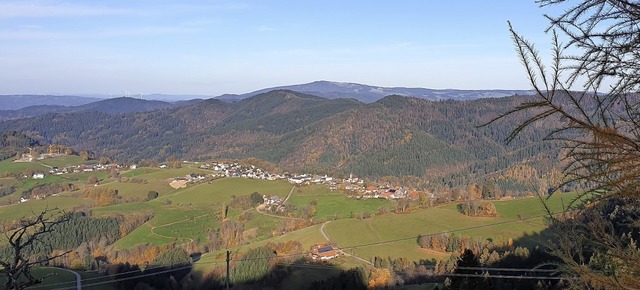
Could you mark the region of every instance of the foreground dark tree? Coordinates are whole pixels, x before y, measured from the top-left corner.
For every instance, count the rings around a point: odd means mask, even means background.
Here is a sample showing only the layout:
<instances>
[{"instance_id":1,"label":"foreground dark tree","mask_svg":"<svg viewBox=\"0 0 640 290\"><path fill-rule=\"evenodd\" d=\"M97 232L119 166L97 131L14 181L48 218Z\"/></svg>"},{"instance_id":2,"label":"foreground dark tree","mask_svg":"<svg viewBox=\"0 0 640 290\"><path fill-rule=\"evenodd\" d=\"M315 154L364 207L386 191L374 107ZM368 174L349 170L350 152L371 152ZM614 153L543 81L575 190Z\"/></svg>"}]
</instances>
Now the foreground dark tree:
<instances>
[{"instance_id":1,"label":"foreground dark tree","mask_svg":"<svg viewBox=\"0 0 640 290\"><path fill-rule=\"evenodd\" d=\"M9 226L6 222L3 226L2 231L7 241L10 252L10 257L4 257L0 262L1 269L0 274L5 277L4 289L24 289L39 283L45 278L37 278L32 275L31 269L36 266L46 265L49 261L68 254L70 251L50 256L47 254L42 255L33 253L33 249L47 243L47 235L56 229L56 226L69 221L70 216L64 213L60 214L57 210L46 209L41 212L31 217L25 217L20 219L14 226Z\"/></svg>"},{"instance_id":2,"label":"foreground dark tree","mask_svg":"<svg viewBox=\"0 0 640 290\"><path fill-rule=\"evenodd\" d=\"M450 277L451 284L445 289L461 289L459 290L468 289L491 289L491 288L487 280L482 277L482 271L476 269L476 271L470 268L477 268L481 267L478 257L474 255L470 249L466 249L456 263L456 268L454 272L454 276Z\"/></svg>"},{"instance_id":3,"label":"foreground dark tree","mask_svg":"<svg viewBox=\"0 0 640 290\"><path fill-rule=\"evenodd\" d=\"M557 16L546 16L550 22L548 29L553 35L552 64L545 64L533 45L509 27L520 58L536 93L533 99L524 103L501 117L519 114L533 114L515 129L508 139L513 140L523 129L544 119L552 119L558 126L550 131L546 139L564 144L565 180L555 188L573 184L588 188L572 202L562 218L553 215L551 228L557 234L549 250L564 262L559 266L576 288L635 289L640 288L640 253L637 242L640 237L640 207L637 202L640 195L640 106L638 94L640 87L640 1L622 0L539 0L540 6L564 5L564 12Z\"/></svg>"}]
</instances>

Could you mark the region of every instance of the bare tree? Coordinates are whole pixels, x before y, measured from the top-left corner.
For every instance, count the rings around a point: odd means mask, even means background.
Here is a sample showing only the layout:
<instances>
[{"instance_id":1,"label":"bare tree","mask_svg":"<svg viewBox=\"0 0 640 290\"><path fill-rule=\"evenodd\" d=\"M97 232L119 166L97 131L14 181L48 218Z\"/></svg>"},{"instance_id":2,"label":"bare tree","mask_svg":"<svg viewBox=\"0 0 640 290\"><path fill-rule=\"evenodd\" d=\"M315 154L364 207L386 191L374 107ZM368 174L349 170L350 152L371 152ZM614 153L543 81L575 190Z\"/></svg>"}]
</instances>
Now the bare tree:
<instances>
[{"instance_id":1,"label":"bare tree","mask_svg":"<svg viewBox=\"0 0 640 290\"><path fill-rule=\"evenodd\" d=\"M557 16L545 15L550 24L546 31L552 34L552 59L549 64L545 63L533 44L515 31L510 22L509 27L517 52L536 95L497 119L516 114L531 114L529 118L514 129L508 140L512 140L525 128L542 120L551 119L557 126L551 129L546 139L561 142L564 149L565 179L556 187L579 183L586 189L571 204L563 219L552 218L551 229L555 231L556 237L550 247L551 252L560 258L563 271L576 279L570 280L578 287L615 289L622 288L640 288L640 253L637 242L640 237L640 147L640 36L640 1L620 0L538 0L540 6L566 5L564 12Z\"/></svg>"},{"instance_id":2,"label":"bare tree","mask_svg":"<svg viewBox=\"0 0 640 290\"><path fill-rule=\"evenodd\" d=\"M55 230L56 226L62 223L69 221L70 217L67 213L60 212L55 209L45 209L39 213L35 214L31 217L23 217L13 226L9 226L7 223L3 224L2 232L7 240L10 252L10 256L0 262L0 274L6 278L4 285L5 289L22 289L39 283L48 276L41 278L35 278L30 270L35 266L45 265L50 261L54 259L68 254L70 251L51 256L47 253L34 253L34 249L39 246L48 244L47 238L48 234Z\"/></svg>"}]
</instances>

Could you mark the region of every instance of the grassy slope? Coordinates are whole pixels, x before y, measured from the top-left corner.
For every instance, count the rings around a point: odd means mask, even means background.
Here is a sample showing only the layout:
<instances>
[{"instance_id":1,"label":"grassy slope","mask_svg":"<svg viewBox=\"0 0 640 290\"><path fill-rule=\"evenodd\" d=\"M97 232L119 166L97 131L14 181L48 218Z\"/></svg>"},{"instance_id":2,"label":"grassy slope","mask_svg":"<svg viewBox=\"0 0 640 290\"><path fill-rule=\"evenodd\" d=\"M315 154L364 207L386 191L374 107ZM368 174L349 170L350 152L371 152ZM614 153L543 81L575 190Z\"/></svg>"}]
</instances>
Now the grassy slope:
<instances>
[{"instance_id":1,"label":"grassy slope","mask_svg":"<svg viewBox=\"0 0 640 290\"><path fill-rule=\"evenodd\" d=\"M382 199L357 200L348 198L340 191L332 191L323 185L312 185L295 189L287 203L295 206L299 209L302 207L310 205L312 201L316 201L316 206L317 212L314 220L321 221L332 219L335 217L340 218L344 218L351 217L351 213L360 212L358 213L367 212L374 214L378 208L386 206L390 208L393 204L386 200Z\"/></svg>"},{"instance_id":2,"label":"grassy slope","mask_svg":"<svg viewBox=\"0 0 640 290\"><path fill-rule=\"evenodd\" d=\"M0 172L20 173L26 169L31 169L35 171L40 171L45 172L49 170L49 168L45 166L38 163L33 162L13 162L14 158L0 161Z\"/></svg>"},{"instance_id":3,"label":"grassy slope","mask_svg":"<svg viewBox=\"0 0 640 290\"><path fill-rule=\"evenodd\" d=\"M95 160L91 160L85 161L80 157L76 155L66 155L68 156L54 158L50 158L37 161L36 162L44 165L53 167L53 166L61 168L68 166L74 166L80 164L95 164L96 162Z\"/></svg>"},{"instance_id":4,"label":"grassy slope","mask_svg":"<svg viewBox=\"0 0 640 290\"><path fill-rule=\"evenodd\" d=\"M125 198L135 198L146 199L149 191L155 191L162 195L166 194L174 190L169 186L168 182L154 180L146 183L135 183L119 182L115 182L105 185L118 191L119 195Z\"/></svg>"},{"instance_id":5,"label":"grassy slope","mask_svg":"<svg viewBox=\"0 0 640 290\"><path fill-rule=\"evenodd\" d=\"M46 208L51 209L56 208L60 210L65 210L81 205L88 203L86 200L63 196L58 196L56 197L51 197L41 200L32 200L27 202L0 207L0 217L4 220L15 220L25 216L29 216L33 212L38 213Z\"/></svg>"},{"instance_id":6,"label":"grassy slope","mask_svg":"<svg viewBox=\"0 0 640 290\"><path fill-rule=\"evenodd\" d=\"M220 211L223 203L228 203L233 195L247 195L257 191L284 196L290 191L291 187L287 182L276 182L232 178L215 180L210 183L204 183L193 185L184 189L176 190L151 201L116 205L94 209L96 215L131 214L145 211L154 213L154 218L145 225L133 231L114 245L119 248L126 248L141 243L164 244L174 242L187 242L194 238L204 240L209 230L220 227ZM253 219L246 223L245 229L257 228L259 237L266 237L278 223L277 218L262 216L253 210ZM161 178L165 177L170 170L138 175L138 178L153 176ZM170 205L165 205L166 201L171 201Z\"/></svg>"},{"instance_id":7,"label":"grassy slope","mask_svg":"<svg viewBox=\"0 0 640 290\"><path fill-rule=\"evenodd\" d=\"M155 190L161 193L160 197L151 201L122 204L92 209L97 216L154 212L154 218L116 243L117 248L129 248L140 243L164 244L174 242L187 242L194 238L204 239L209 229L220 227L220 212L223 204L227 204L233 196L247 195L254 192L285 197L293 187L285 181L274 182L236 178L217 179L209 183L191 184L185 189L174 190L167 186L168 179L192 173L207 173L197 168L165 169L155 169L143 168L127 172L121 175L146 180L144 184L108 182L101 185L118 189L122 196L145 197L148 190ZM455 205L451 205L423 210L404 215L387 214L364 220L346 218L333 221L327 225L326 230L330 237L341 247L366 259L376 256L408 257L413 260L446 257L446 254L420 249L416 242L417 235L480 226L543 214L544 210L537 198L524 199L494 202L499 213L498 217L491 218L467 217L457 212ZM288 203L300 207L308 205L313 201L317 202L316 220L327 219L334 216L349 217L352 212L375 212L380 206L393 206L390 202L383 200L353 200L345 198L341 192L332 192L323 186L306 186L295 189ZM317 225L296 231L277 237L269 238L273 229L283 221L279 218L261 215L253 209L249 209L253 217L245 223L245 230L257 229L257 236L251 244L240 247L234 251L242 251L271 242L298 240L307 248L316 243L325 242ZM543 220L539 218L460 232L455 234L472 236L478 239L491 239L501 241L537 232L544 228ZM82 199L60 196L0 208L0 216L6 219L16 219L31 211L38 211L47 206L64 209L85 203ZM548 200L553 211L558 210L573 197L559 194ZM196 268L206 269L209 265L222 257L219 252L205 255ZM26 166L41 166L36 164L19 164L7 163L14 171ZM404 240L373 246L357 246L364 244L398 239ZM229 216L235 220L243 211L232 209ZM64 176L82 182L86 175L72 175ZM59 182L60 176L49 176L43 182ZM21 186L34 186L34 181L25 180ZM69 162L60 160L58 164ZM300 275L305 276L302 269Z\"/></svg>"},{"instance_id":8,"label":"grassy slope","mask_svg":"<svg viewBox=\"0 0 640 290\"><path fill-rule=\"evenodd\" d=\"M420 249L417 244L417 237L421 234L427 234L476 227L514 220L519 213L524 218L545 214L545 212L539 200L534 197L525 199L495 202L500 217L468 217L457 212L455 205L416 211L409 214L388 214L363 220L349 219L338 220L330 223L325 228L328 235L341 247L349 248L353 246L358 246L353 249L357 255L369 260L374 256L406 257L415 260L422 259L441 258L438 254ZM526 234L534 234L545 228L543 217L533 219L479 228L454 233L458 235L467 235L482 240L490 238L497 242L506 242L509 238L516 239ZM559 209L562 204L562 200L571 197L559 195L550 199L549 203L552 209ZM369 246L359 246L365 244L396 240L403 239L399 241Z\"/></svg>"},{"instance_id":9,"label":"grassy slope","mask_svg":"<svg viewBox=\"0 0 640 290\"><path fill-rule=\"evenodd\" d=\"M171 200L173 204L179 204L183 205L192 204L200 206L211 206L230 201L233 196L249 195L254 192L259 192L260 194L273 195L284 197L288 194L291 189L291 185L285 181L268 181L238 178L226 178L213 181L210 183L203 183L192 186L180 191L160 197L158 200L162 201L167 200Z\"/></svg>"}]
</instances>

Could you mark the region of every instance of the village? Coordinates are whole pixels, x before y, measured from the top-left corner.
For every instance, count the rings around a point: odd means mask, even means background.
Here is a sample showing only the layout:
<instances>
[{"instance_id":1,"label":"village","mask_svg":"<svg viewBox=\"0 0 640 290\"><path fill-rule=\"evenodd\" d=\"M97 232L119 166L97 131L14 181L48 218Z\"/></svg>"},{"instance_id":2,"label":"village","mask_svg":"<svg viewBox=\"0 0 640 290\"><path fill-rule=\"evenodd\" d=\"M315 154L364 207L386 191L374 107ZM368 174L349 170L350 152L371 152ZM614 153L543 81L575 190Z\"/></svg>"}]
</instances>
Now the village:
<instances>
[{"instance_id":1,"label":"village","mask_svg":"<svg viewBox=\"0 0 640 290\"><path fill-rule=\"evenodd\" d=\"M390 184L372 185L367 185L364 180L351 174L345 178L338 178L326 175L311 174L271 173L254 165L244 165L238 162L202 162L182 161L181 164L192 164L203 170L213 171L209 174L199 173L193 173L172 178L169 182L170 186L176 189L185 187L190 183L204 182L220 178L242 178L274 181L279 180L285 180L295 186L302 186L316 184L326 185L331 191L338 190L343 191L349 198L360 199L380 198L390 200L418 200L420 192L400 187L396 187ZM115 176L120 172L141 168L137 163L128 165L115 163L103 164L93 162L67 166L50 166L48 172L38 171L23 176L21 178L44 179L47 174L58 175L109 171ZM26 153L14 162L32 162L46 159L63 157L68 154L49 150L49 153L34 154ZM269 208L273 207L277 209L284 200L277 196L265 196L265 205ZM156 168L163 169L173 168L164 163L159 163ZM434 198L434 193L427 193L427 197ZM19 202L25 202L29 200L23 197Z\"/></svg>"}]
</instances>

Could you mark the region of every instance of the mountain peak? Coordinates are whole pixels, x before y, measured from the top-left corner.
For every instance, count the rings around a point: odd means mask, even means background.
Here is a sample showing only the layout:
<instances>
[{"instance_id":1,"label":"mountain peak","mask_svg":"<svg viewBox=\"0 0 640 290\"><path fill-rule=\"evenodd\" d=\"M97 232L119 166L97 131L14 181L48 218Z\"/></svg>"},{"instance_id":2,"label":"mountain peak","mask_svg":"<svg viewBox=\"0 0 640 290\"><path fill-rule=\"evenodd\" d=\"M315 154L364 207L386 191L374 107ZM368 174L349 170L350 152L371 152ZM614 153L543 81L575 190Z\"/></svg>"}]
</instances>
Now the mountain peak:
<instances>
[{"instance_id":1,"label":"mountain peak","mask_svg":"<svg viewBox=\"0 0 640 290\"><path fill-rule=\"evenodd\" d=\"M387 87L373 86L348 82L340 82L320 80L309 83L269 88L239 95L224 95L217 97L226 100L236 100L243 99L276 90L286 90L299 92L331 99L342 98L353 98L365 103L372 103L390 95L398 95L407 96L430 100L442 100L446 99L463 100L509 96L518 94L523 95L531 94L531 91L519 90L457 90L449 89L439 90L423 88L391 87Z\"/></svg>"}]
</instances>

